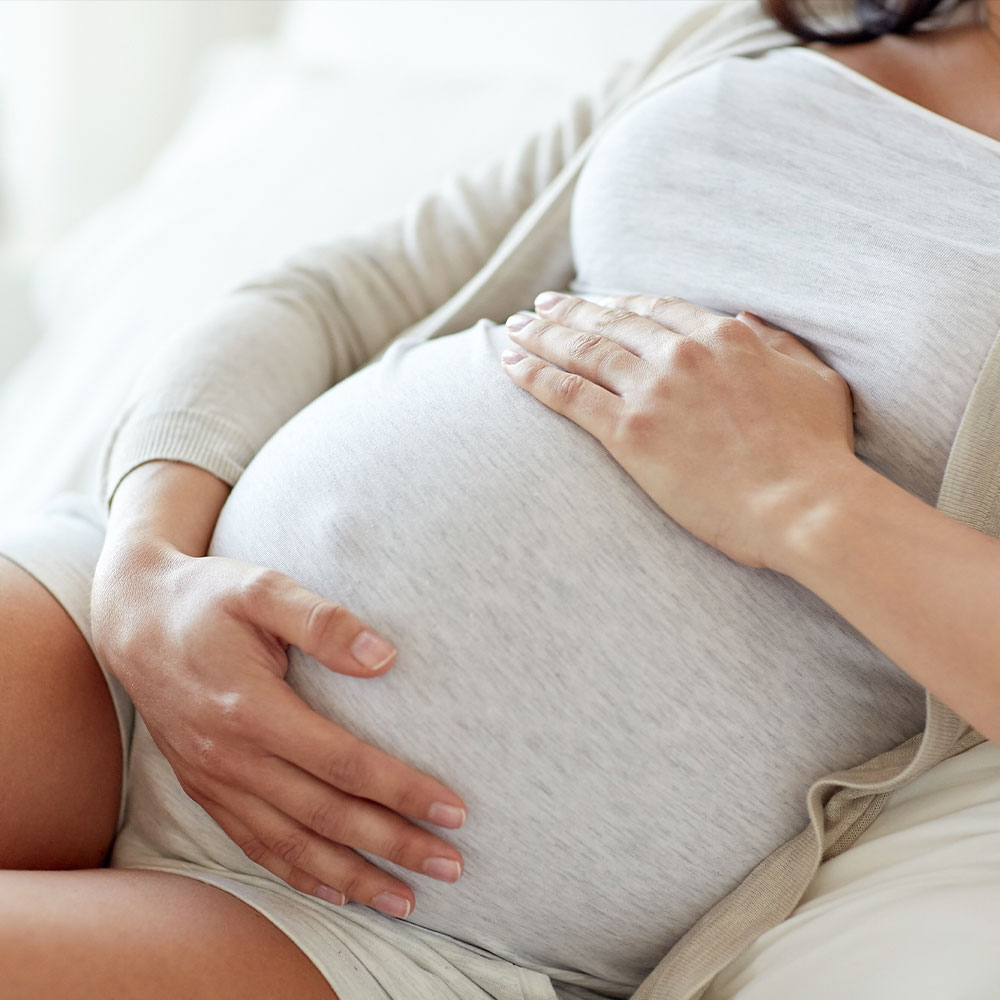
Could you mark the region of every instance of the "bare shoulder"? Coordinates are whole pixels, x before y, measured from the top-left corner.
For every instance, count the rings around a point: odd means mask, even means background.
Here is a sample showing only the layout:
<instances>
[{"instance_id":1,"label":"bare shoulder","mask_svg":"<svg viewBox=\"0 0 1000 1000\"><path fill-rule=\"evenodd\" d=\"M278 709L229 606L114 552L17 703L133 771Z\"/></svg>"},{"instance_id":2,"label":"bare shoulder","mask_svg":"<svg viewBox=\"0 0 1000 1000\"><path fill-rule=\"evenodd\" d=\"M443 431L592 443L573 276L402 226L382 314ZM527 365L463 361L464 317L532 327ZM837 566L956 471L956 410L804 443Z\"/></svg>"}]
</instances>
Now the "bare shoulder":
<instances>
[{"instance_id":1,"label":"bare shoulder","mask_svg":"<svg viewBox=\"0 0 1000 1000\"><path fill-rule=\"evenodd\" d=\"M908 35L885 35L868 42L844 45L813 41L806 46L840 62L885 88L946 118L1000 141L1000 41L979 26L969 25L928 32L915 32Z\"/></svg>"}]
</instances>

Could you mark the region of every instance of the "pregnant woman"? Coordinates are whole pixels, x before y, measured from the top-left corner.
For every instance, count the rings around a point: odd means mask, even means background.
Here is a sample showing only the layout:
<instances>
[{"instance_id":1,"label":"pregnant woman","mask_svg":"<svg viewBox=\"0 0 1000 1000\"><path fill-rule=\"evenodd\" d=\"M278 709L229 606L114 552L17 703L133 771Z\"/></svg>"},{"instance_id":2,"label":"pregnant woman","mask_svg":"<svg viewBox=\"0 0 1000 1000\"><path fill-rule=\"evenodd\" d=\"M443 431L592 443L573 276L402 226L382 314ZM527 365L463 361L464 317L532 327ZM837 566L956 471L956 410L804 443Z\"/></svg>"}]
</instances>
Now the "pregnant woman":
<instances>
[{"instance_id":1,"label":"pregnant woman","mask_svg":"<svg viewBox=\"0 0 1000 1000\"><path fill-rule=\"evenodd\" d=\"M810 822L805 795L815 780L920 738L927 688L989 739L1000 738L1000 681L992 669L1000 543L934 508L961 419L995 336L1000 306L995 181L1000 149L1000 2L912 0L857 31L813 33L791 2L740 0L697 10L654 53L475 182L467 178L372 237L312 249L245 286L169 348L143 379L106 449L104 510L66 497L0 541L4 632L0 910L0 969L6 997L477 998L628 998L690 927Z\"/></svg>"}]
</instances>

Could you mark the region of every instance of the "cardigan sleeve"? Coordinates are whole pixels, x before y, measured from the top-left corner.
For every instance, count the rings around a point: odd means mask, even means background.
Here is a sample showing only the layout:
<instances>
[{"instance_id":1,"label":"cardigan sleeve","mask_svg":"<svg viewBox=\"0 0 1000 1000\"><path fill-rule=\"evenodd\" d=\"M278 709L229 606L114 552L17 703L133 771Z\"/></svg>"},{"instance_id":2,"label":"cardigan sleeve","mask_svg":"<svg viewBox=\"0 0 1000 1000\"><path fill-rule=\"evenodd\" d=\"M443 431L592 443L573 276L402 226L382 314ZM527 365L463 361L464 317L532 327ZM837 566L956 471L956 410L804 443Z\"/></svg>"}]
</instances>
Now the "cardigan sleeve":
<instances>
[{"instance_id":1,"label":"cardigan sleeve","mask_svg":"<svg viewBox=\"0 0 1000 1000\"><path fill-rule=\"evenodd\" d=\"M486 263L507 233L594 130L633 89L637 63L619 62L596 90L577 97L552 126L534 133L492 164L478 170L450 176L438 189L413 201L400 217L369 232L306 247L233 289L207 313L176 334L142 374L113 425L102 450L99 490L108 505L122 479L137 466L156 459L181 461L204 468L232 486L267 438L308 403L373 358L395 337L448 300Z\"/></svg>"}]
</instances>

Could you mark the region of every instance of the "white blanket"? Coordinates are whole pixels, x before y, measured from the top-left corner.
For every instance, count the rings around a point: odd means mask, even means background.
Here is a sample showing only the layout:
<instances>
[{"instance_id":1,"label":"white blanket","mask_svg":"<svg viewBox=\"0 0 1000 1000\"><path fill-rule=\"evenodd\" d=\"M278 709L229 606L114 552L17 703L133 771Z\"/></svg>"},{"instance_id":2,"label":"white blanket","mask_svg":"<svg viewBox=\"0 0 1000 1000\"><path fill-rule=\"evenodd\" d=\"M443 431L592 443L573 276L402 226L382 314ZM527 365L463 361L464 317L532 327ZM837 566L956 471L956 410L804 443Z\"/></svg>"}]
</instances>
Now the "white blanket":
<instances>
[{"instance_id":1,"label":"white blanket","mask_svg":"<svg viewBox=\"0 0 1000 1000\"><path fill-rule=\"evenodd\" d=\"M765 934L717 977L702 1000L977 1000L992 1000L1000 995L1000 749L988 741L939 764L890 796L881 814L848 851L822 864L797 909L789 918Z\"/></svg>"}]
</instances>

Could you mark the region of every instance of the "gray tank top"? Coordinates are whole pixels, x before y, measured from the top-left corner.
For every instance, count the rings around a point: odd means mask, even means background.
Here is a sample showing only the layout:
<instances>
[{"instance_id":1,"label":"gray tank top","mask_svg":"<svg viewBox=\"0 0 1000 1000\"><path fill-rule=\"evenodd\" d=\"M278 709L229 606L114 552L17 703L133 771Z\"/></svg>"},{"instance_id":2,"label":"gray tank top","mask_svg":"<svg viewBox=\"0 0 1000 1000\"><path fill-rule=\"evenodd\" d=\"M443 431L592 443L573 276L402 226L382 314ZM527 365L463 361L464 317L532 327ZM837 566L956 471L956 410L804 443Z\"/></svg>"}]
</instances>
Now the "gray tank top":
<instances>
[{"instance_id":1,"label":"gray tank top","mask_svg":"<svg viewBox=\"0 0 1000 1000\"><path fill-rule=\"evenodd\" d=\"M336 675L295 651L289 679L312 705L359 736L435 775L458 791L470 806L465 828L447 836L465 853L466 873L452 886L373 860L414 886L417 906L409 921L548 975L565 995L626 997L685 930L765 856L808 824L804 794L815 778L887 750L923 728L923 690L815 595L783 575L738 564L681 529L650 500L594 438L520 389L500 369L507 331L485 318L467 331L406 348L399 345L321 397L277 433L248 468L222 512L212 551L276 567L355 612L398 645L397 666L384 678L365 680ZM727 315L745 307L796 333L851 384L856 400L857 451L872 467L933 504L952 439L1000 317L1000 214L996 210L1000 144L921 108L818 53L797 48L723 60L645 97L600 140L579 177L572 213L573 292L590 296L624 292L679 295Z\"/></svg>"}]
</instances>

